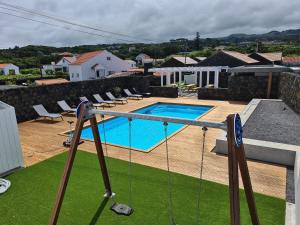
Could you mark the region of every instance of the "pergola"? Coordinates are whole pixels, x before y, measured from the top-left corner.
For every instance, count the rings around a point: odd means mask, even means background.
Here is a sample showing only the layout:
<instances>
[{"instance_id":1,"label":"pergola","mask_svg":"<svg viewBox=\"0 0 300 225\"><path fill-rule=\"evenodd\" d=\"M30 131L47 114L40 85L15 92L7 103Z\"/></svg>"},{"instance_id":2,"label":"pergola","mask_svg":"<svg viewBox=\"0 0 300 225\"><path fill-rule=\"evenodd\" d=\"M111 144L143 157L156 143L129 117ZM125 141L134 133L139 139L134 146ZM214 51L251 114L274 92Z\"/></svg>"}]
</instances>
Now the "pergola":
<instances>
[{"instance_id":1,"label":"pergola","mask_svg":"<svg viewBox=\"0 0 300 225\"><path fill-rule=\"evenodd\" d=\"M177 82L182 82L183 74L184 73L193 73L195 79L194 83L200 87L210 85L210 76L214 76L214 82L213 84L214 88L218 88L219 84L219 73L223 70L227 71L229 67L223 67L220 66L216 67L173 67L157 68L153 68L149 69L149 72L157 72L160 74L161 80L161 86L164 86L164 77L166 77L166 82L165 82L167 86L173 84ZM206 80L206 84L202 85L203 76L207 75ZM179 76L179 78L177 81L176 76L178 72Z\"/></svg>"}]
</instances>

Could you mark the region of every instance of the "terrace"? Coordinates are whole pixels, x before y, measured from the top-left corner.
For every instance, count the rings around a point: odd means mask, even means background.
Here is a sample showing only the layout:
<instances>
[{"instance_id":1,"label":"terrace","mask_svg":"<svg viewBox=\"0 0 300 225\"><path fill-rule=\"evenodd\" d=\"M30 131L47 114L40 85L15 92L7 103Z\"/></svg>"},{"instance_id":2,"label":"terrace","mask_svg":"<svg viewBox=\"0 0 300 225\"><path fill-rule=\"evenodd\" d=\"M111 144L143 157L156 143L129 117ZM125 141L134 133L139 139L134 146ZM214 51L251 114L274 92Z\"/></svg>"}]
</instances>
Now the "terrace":
<instances>
[{"instance_id":1,"label":"terrace","mask_svg":"<svg viewBox=\"0 0 300 225\"><path fill-rule=\"evenodd\" d=\"M19 124L20 136L26 165L32 165L58 154L67 151L61 146L66 137L63 133L68 130L68 125L67 120L75 120L76 118L72 116L66 116L63 122L50 122L30 121ZM198 169L201 156L200 152L201 144L201 131L198 127L189 126L170 138L169 142L171 165L171 171L195 177L199 174ZM201 117L203 120L223 122L228 114L242 111L246 105L242 102L213 101L203 100L198 100L195 98L176 98L176 99L152 97L139 101L131 101L125 105L118 105L110 110L122 112L128 112L159 102L186 104L207 105L216 106L213 110ZM286 167L268 164L252 161L249 163L254 190L256 192L284 199L285 197ZM215 146L215 142L221 131L217 129L209 129L206 142L203 177L204 179L224 184L228 184L228 166L227 157L222 155L218 155L212 152ZM132 156L133 162L140 164L166 170L164 145L159 145L152 151L148 153L132 152ZM124 148L108 145L108 150L110 157L128 161L128 152ZM94 143L90 141L86 141L80 147L81 150L89 152L96 153ZM97 121L102 121L98 115Z\"/></svg>"},{"instance_id":2,"label":"terrace","mask_svg":"<svg viewBox=\"0 0 300 225\"><path fill-rule=\"evenodd\" d=\"M132 166L131 173L133 197L128 197L128 161L130 160L127 148L112 144L105 145L102 138L103 149L107 149L108 156L106 160L113 191L117 193L117 201L130 202L135 210L133 215L125 218L114 214L109 210L111 200L103 198L104 191L97 161L94 141L86 140L80 147L66 194L58 224L168 224L168 177L166 161L166 147L164 141L159 142L150 152L131 151ZM205 224L226 224L229 220L229 194L228 186L229 176L227 155L216 153L216 140L223 134L222 130L215 128L209 128L207 132L203 155L203 166L201 188L199 193L199 166L202 156L201 150L203 142L201 126L185 126L169 136L168 143L170 168L173 186L173 208L176 222L180 224L188 224L199 219ZM67 138L66 134L69 130L68 121L76 121L76 117L71 114L64 114L64 120L29 120L18 124L24 161L27 168L6 177L14 184L9 191L0 198L7 204L0 205L0 209L6 215L0 219L5 224L36 224L46 224L50 217L56 191L68 150L61 145ZM286 201L290 196L290 171L286 166L273 163L263 162L256 158L248 162L255 199L261 224L284 224ZM197 119L202 121L223 122L230 113L242 113L247 109L247 102L235 101L204 100L186 96L177 98L157 97L144 98L143 100L129 100L127 104L118 104L108 110L116 112L131 112L158 103L181 104L200 106L212 106L212 108ZM47 103L47 109L52 110L62 95L71 96L72 91L85 89L74 85L85 85L89 87L87 97L99 90L99 83L91 82L79 84L60 84L69 88L62 88L58 85L50 85L46 87L26 88L22 99L35 97L35 90L47 89L47 94L52 97ZM242 224L251 224L244 193L241 190L241 218ZM102 88L113 83L122 86L121 79L123 83L131 84L130 78L114 78L101 81ZM31 112L22 115L23 101L15 107L21 121L32 117ZM143 130L149 137L157 135L153 130ZM197 206L197 195L201 195L200 210ZM45 101L46 96L38 94L38 98L41 102ZM61 91L68 90L69 93L58 94L56 90ZM102 116L96 115L97 121L102 121ZM112 116L104 116L105 121L110 120ZM135 86L139 82L145 83L144 77L142 81L134 81ZM18 206L12 210L9 206L13 204ZM151 212L145 216L145 207ZM34 213L39 205L40 211ZM166 87L159 87L164 92ZM24 182L29 183L24 189ZM244 188L240 181L240 188ZM80 93L76 96L84 96Z\"/></svg>"}]
</instances>

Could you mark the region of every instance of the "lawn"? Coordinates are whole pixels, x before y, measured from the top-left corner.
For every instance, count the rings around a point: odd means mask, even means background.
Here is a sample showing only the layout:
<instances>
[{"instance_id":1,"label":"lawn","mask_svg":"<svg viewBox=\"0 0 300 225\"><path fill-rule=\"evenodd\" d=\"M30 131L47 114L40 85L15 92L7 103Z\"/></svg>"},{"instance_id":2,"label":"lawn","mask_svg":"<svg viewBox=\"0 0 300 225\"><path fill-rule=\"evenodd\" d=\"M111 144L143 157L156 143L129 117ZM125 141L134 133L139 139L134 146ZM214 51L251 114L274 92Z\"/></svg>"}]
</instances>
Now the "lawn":
<instances>
[{"instance_id":1,"label":"lawn","mask_svg":"<svg viewBox=\"0 0 300 225\"><path fill-rule=\"evenodd\" d=\"M133 172L133 203L134 213L129 217L119 216L110 211L111 201L106 202L103 198L104 189L96 155L79 151L77 155L58 223L62 225L93 225L97 224L114 225L169 225L168 212L167 172L161 170L134 164L132 168ZM0 224L11 225L47 225L66 158L65 153L15 173L6 178L12 181L12 186L9 191L0 197ZM201 195L200 218L200 224L207 225L224 225L229 224L229 208L228 187L223 185L203 180ZM172 177L174 185L174 212L177 224L184 225L196 224L196 213L197 179L182 175L173 173ZM261 225L284 225L285 201L259 194L255 194ZM127 162L109 158L109 168L113 190L117 193L117 201L127 204L128 196ZM251 224L244 194L241 190L241 211L242 225Z\"/></svg>"}]
</instances>

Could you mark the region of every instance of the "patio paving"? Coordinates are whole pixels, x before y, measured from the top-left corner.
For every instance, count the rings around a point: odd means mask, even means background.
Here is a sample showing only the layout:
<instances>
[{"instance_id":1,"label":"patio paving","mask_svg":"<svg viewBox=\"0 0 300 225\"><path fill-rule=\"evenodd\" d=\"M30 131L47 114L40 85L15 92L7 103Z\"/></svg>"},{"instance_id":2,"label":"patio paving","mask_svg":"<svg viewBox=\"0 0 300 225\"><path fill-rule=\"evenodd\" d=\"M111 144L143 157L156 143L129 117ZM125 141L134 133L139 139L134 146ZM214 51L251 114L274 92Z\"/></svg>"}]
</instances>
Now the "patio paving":
<instances>
[{"instance_id":1,"label":"patio paving","mask_svg":"<svg viewBox=\"0 0 300 225\"><path fill-rule=\"evenodd\" d=\"M68 130L68 125L67 120L75 120L74 115L64 116L64 121L53 122L49 121L30 121L19 124L19 129L25 162L27 166L37 163L67 150L61 144L67 138L59 134ZM170 163L171 171L195 177L199 177L199 168L201 155L202 133L201 128L197 127L189 126L169 139ZM128 104L110 108L113 110L127 112L158 102L180 103L202 105L212 105L216 107L210 112L204 115L201 119L205 120L221 122L225 120L227 115L231 113L241 112L247 103L239 102L200 100L190 97L172 98L156 98L152 97L140 101L130 100ZM253 191L280 198L285 198L286 180L286 167L254 161L249 161L249 168L253 184ZM212 152L215 145L216 138L220 132L218 129L208 129L207 138L205 149L203 178L212 181L224 184L228 184L228 170L227 157L222 155L218 155ZM166 169L166 163L165 146L163 143L149 153L145 153L134 151L132 153L132 158L133 162L162 169ZM128 160L128 151L123 148L112 146L108 146L108 156L124 160ZM86 141L80 148L82 150L95 153L95 148L93 142ZM150 133L148 135L156 135ZM97 120L100 121L100 116Z\"/></svg>"}]
</instances>

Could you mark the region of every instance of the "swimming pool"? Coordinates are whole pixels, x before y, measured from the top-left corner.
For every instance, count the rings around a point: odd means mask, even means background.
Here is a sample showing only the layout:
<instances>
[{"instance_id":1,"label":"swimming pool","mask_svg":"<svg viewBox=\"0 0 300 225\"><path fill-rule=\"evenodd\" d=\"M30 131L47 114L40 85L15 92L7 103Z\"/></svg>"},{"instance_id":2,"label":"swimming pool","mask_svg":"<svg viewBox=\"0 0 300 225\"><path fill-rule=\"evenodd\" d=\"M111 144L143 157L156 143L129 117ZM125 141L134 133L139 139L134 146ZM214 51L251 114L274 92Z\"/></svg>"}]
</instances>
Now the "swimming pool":
<instances>
[{"instance_id":1,"label":"swimming pool","mask_svg":"<svg viewBox=\"0 0 300 225\"><path fill-rule=\"evenodd\" d=\"M131 139L133 149L147 152L149 151L163 140L165 136L163 123L159 121L154 121L137 119L133 119L131 123L132 128ZM137 113L151 115L162 116L186 119L196 119L213 108L210 106L185 105L181 104L157 103L134 111L131 113ZM129 146L129 126L128 119L123 117L119 117L107 120L104 123L106 138L108 144L120 146L128 148ZM168 137L186 126L181 124L169 123L168 126ZM81 136L82 139L93 140L93 136L91 128L88 127L83 129ZM102 142L104 142L103 122L97 124L98 126Z\"/></svg>"}]
</instances>

